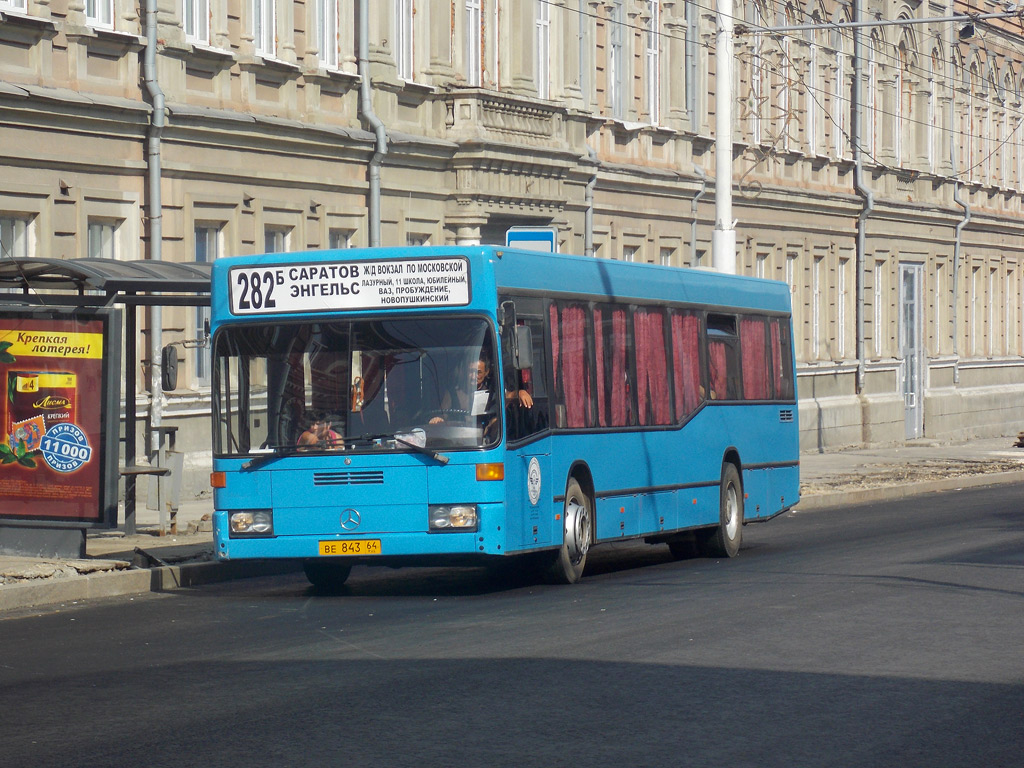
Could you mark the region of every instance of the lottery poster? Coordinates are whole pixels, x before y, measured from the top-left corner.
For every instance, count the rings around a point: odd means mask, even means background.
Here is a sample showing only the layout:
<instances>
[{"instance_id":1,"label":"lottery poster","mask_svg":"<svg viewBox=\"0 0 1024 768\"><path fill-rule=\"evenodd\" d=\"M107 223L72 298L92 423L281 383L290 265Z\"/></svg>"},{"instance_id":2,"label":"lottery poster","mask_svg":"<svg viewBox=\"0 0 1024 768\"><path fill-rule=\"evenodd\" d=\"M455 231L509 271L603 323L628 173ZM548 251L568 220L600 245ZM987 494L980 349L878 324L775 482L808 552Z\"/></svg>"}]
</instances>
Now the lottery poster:
<instances>
[{"instance_id":1,"label":"lottery poster","mask_svg":"<svg viewBox=\"0 0 1024 768\"><path fill-rule=\"evenodd\" d=\"M105 402L105 366L109 343L106 316L66 316L62 317L16 316L0 310L0 390L3 394L0 422L0 518L73 523L77 525L100 522L104 519L106 470L104 431Z\"/></svg>"}]
</instances>

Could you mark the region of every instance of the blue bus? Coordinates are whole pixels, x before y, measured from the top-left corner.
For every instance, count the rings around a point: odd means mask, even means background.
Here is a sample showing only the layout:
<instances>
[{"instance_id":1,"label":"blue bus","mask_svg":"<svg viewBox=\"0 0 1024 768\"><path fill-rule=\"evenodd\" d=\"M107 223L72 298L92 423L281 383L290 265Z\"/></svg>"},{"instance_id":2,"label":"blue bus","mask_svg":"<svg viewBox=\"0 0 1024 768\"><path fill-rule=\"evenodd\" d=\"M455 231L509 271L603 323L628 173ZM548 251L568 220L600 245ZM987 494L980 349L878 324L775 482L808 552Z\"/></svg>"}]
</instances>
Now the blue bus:
<instances>
[{"instance_id":1,"label":"blue bus","mask_svg":"<svg viewBox=\"0 0 1024 768\"><path fill-rule=\"evenodd\" d=\"M799 497L798 430L789 287L779 281L489 246L332 250L224 258L214 262L212 280L214 545L219 559L288 558L301 560L311 584L328 589L345 583L353 564L407 565L512 563L543 567L554 582L579 582L592 544L633 539L667 545L676 557L694 550L729 558L740 551L743 524L770 519L795 505Z\"/></svg>"}]
</instances>

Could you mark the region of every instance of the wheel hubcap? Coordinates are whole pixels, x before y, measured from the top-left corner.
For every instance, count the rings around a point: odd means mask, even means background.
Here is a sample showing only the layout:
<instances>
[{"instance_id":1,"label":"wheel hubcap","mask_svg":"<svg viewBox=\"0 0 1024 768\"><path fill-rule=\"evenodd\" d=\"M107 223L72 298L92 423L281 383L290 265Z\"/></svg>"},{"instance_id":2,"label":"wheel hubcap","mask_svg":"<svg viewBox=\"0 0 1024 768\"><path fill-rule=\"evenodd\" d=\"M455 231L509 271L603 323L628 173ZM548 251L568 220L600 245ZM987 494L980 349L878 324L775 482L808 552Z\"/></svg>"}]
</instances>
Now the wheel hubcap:
<instances>
[{"instance_id":1,"label":"wheel hubcap","mask_svg":"<svg viewBox=\"0 0 1024 768\"><path fill-rule=\"evenodd\" d=\"M590 541L590 526L587 508L576 499L573 498L567 501L565 508L564 533L568 556L572 564L578 564L587 553Z\"/></svg>"},{"instance_id":2,"label":"wheel hubcap","mask_svg":"<svg viewBox=\"0 0 1024 768\"><path fill-rule=\"evenodd\" d=\"M726 490L725 508L726 518L724 527L727 535L730 540L735 539L739 528L738 505L737 493L735 487L731 485Z\"/></svg>"}]
</instances>

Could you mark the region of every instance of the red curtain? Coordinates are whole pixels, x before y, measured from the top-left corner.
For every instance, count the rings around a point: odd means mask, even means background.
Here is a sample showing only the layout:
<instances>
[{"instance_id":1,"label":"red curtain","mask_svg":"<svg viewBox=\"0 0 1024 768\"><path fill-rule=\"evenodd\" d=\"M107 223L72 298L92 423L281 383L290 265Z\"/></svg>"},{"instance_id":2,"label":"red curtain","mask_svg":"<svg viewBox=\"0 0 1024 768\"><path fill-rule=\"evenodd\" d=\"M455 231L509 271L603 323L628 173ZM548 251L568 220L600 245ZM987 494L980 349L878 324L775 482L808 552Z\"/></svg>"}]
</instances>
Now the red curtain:
<instances>
[{"instance_id":1,"label":"red curtain","mask_svg":"<svg viewBox=\"0 0 1024 768\"><path fill-rule=\"evenodd\" d=\"M769 398L768 387L768 374L765 350L765 323L763 319L757 318L744 318L741 322L740 331L743 390L744 399L751 400L760 400Z\"/></svg>"},{"instance_id":2,"label":"red curtain","mask_svg":"<svg viewBox=\"0 0 1024 768\"><path fill-rule=\"evenodd\" d=\"M612 347L611 351L612 367L611 412L612 426L626 426L628 415L628 391L626 385L626 351L627 341L626 312L622 309L613 309L612 314Z\"/></svg>"},{"instance_id":3,"label":"red curtain","mask_svg":"<svg viewBox=\"0 0 1024 768\"><path fill-rule=\"evenodd\" d=\"M782 355L779 322L776 318L770 321L771 350L772 364L772 375L775 397L781 397L782 393Z\"/></svg>"},{"instance_id":4,"label":"red curtain","mask_svg":"<svg viewBox=\"0 0 1024 768\"><path fill-rule=\"evenodd\" d=\"M709 357L710 386L711 390L710 399L726 399L728 374L727 369L727 351L725 342L715 341L709 341L708 349Z\"/></svg>"},{"instance_id":5,"label":"red curtain","mask_svg":"<svg viewBox=\"0 0 1024 768\"><path fill-rule=\"evenodd\" d=\"M563 383L567 415L567 425L571 428L589 427L589 382L586 372L586 321L583 307L576 305L564 307L562 314L562 331Z\"/></svg>"},{"instance_id":6,"label":"red curtain","mask_svg":"<svg viewBox=\"0 0 1024 768\"><path fill-rule=\"evenodd\" d=\"M682 417L691 413L696 409L700 401L699 317L692 314L673 313L672 318L672 339L673 343L675 403L677 416Z\"/></svg>"},{"instance_id":7,"label":"red curtain","mask_svg":"<svg viewBox=\"0 0 1024 768\"><path fill-rule=\"evenodd\" d=\"M637 310L634 314L634 331L637 368L637 387L639 418L640 424L644 425L648 423L648 403L650 403L651 424L671 424L671 405L669 396L667 362L664 333L663 315L658 311Z\"/></svg>"}]
</instances>

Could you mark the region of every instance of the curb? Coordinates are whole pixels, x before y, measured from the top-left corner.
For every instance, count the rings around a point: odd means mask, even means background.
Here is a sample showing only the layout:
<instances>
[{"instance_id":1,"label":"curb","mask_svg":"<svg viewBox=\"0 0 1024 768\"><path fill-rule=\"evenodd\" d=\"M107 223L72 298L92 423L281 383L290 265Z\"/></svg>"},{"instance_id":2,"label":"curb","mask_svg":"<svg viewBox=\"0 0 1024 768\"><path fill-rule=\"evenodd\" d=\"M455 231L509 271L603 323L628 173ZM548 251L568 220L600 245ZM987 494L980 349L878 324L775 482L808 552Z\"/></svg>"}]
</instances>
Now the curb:
<instances>
[{"instance_id":1,"label":"curb","mask_svg":"<svg viewBox=\"0 0 1024 768\"><path fill-rule=\"evenodd\" d=\"M850 490L806 496L802 496L794 511L801 512L809 512L845 506L852 506L882 501L895 501L924 494L942 491L1020 483L1024 483L1024 469L1007 472L969 475L938 480L857 490Z\"/></svg>"},{"instance_id":2,"label":"curb","mask_svg":"<svg viewBox=\"0 0 1024 768\"><path fill-rule=\"evenodd\" d=\"M179 589L231 580L293 573L302 570L294 561L237 561L233 562L210 562L165 566L149 569L139 569L47 580L38 583L16 584L0 588L0 613L10 610L92 599L151 593L167 592Z\"/></svg>"}]
</instances>

